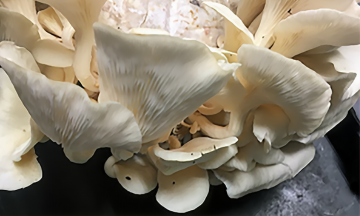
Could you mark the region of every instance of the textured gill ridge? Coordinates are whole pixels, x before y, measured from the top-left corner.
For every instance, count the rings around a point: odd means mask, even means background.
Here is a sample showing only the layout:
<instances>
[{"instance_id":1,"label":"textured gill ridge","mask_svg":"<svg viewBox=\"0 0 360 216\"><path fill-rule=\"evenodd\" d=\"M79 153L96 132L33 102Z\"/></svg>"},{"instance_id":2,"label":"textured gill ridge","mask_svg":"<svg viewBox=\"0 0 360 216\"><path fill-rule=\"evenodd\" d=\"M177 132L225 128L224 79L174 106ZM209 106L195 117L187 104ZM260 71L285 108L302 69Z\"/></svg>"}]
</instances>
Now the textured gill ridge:
<instances>
[{"instance_id":1,"label":"textured gill ridge","mask_svg":"<svg viewBox=\"0 0 360 216\"><path fill-rule=\"evenodd\" d=\"M291 8L295 7L297 4L299 0L267 0L264 9L264 11L259 28L255 36L255 44L260 45L265 45L272 35L273 31L275 27L279 22L287 17L291 14Z\"/></svg>"}]
</instances>

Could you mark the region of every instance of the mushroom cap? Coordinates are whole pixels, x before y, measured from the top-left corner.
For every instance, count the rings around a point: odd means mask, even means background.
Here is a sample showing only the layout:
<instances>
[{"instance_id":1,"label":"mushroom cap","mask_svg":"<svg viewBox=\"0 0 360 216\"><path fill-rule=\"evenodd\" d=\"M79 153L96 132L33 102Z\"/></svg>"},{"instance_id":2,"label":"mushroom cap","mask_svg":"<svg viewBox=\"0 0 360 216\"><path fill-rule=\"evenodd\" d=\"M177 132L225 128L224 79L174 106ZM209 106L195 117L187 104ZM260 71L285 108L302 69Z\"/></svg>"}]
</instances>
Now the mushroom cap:
<instances>
[{"instance_id":1,"label":"mushroom cap","mask_svg":"<svg viewBox=\"0 0 360 216\"><path fill-rule=\"evenodd\" d=\"M204 155L215 151L222 148L227 147L236 143L238 138L234 137L230 137L225 139L213 139L206 137L200 137L192 140L188 142L179 148L171 150L167 150L163 149L158 145L154 145L154 154L158 157L164 160L169 161L178 161L182 162L191 161L201 158Z\"/></svg>"},{"instance_id":2,"label":"mushroom cap","mask_svg":"<svg viewBox=\"0 0 360 216\"><path fill-rule=\"evenodd\" d=\"M238 64L225 63L219 66L218 62L206 45L194 40L185 40L165 35L133 35L123 33L97 22L94 27L97 49L97 56L100 80L100 89L99 102L116 101L122 104L133 112L143 136L143 143L151 142L158 139L193 112L210 98L220 91L234 71L238 68Z\"/></svg>"},{"instance_id":3,"label":"mushroom cap","mask_svg":"<svg viewBox=\"0 0 360 216\"><path fill-rule=\"evenodd\" d=\"M228 172L218 169L214 171L215 175L224 183L227 188L227 193L230 198L239 198L248 194L264 189L268 189L277 185L284 181L297 175L314 157L315 153L315 149L312 144L306 145L294 142L291 142L281 149L285 156L285 158L282 163L268 166L262 165L257 165L254 169L249 172L245 172L237 170L232 172Z\"/></svg>"},{"instance_id":4,"label":"mushroom cap","mask_svg":"<svg viewBox=\"0 0 360 216\"><path fill-rule=\"evenodd\" d=\"M205 200L208 194L210 186L208 176L208 172L202 169L197 166L192 166L185 169L175 173L167 176L158 171L157 179L159 186L156 196L158 203L170 211L178 213L184 213L195 209L201 205Z\"/></svg>"},{"instance_id":5,"label":"mushroom cap","mask_svg":"<svg viewBox=\"0 0 360 216\"><path fill-rule=\"evenodd\" d=\"M145 155L134 155L134 156L125 161L119 161L115 163L112 167L114 169L115 175L120 184L128 191L135 194L145 194L153 190L157 185L157 170L150 164Z\"/></svg>"},{"instance_id":6,"label":"mushroom cap","mask_svg":"<svg viewBox=\"0 0 360 216\"><path fill-rule=\"evenodd\" d=\"M62 143L63 147L70 151L78 152L96 149L102 147L122 147L130 151L136 152L140 150L141 146L141 133L132 113L119 103L111 102L101 104L91 102L88 96L84 90L74 84L54 81L47 79L45 76L22 67L4 58L0 57L0 65L8 75L18 94L22 102L42 132L48 137L55 142Z\"/></svg>"},{"instance_id":7,"label":"mushroom cap","mask_svg":"<svg viewBox=\"0 0 360 216\"><path fill-rule=\"evenodd\" d=\"M26 187L38 181L42 178L42 171L33 147L37 143L43 138L43 134L32 120L28 112L19 98L11 81L3 69L0 69L0 129L0 162L1 166L0 173L0 190L15 190ZM21 47L17 47L12 41L2 41L0 44L0 55L13 63L34 70L32 73L39 73L40 71L35 61L30 53L27 49Z\"/></svg>"},{"instance_id":8,"label":"mushroom cap","mask_svg":"<svg viewBox=\"0 0 360 216\"><path fill-rule=\"evenodd\" d=\"M244 122L248 113L253 110L264 104L274 104L281 107L290 120L290 122L287 133L292 135L295 131L299 136L304 137L314 131L322 122L330 106L331 93L331 88L320 75L305 66L298 61L293 60L267 49L246 44L238 50L238 60L242 65L240 70L235 73L241 83L245 86L247 93L238 112L241 114L238 121Z\"/></svg>"},{"instance_id":9,"label":"mushroom cap","mask_svg":"<svg viewBox=\"0 0 360 216\"><path fill-rule=\"evenodd\" d=\"M319 9L315 10L303 11L293 15L282 21L275 27L273 36L275 41L271 49L272 50L290 58L299 54L317 47L326 45L337 46L355 45L360 44L360 34L358 30L360 27L360 17L356 17L342 12L330 9Z\"/></svg>"}]
</instances>

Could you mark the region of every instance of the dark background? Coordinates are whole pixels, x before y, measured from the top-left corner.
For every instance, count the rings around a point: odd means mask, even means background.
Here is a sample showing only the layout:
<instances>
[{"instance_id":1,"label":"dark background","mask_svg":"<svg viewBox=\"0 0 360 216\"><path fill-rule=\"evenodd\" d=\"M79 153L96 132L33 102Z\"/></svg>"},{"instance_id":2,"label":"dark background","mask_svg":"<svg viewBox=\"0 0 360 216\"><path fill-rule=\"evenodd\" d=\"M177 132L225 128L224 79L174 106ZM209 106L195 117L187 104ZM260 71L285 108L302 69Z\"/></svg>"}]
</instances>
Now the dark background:
<instances>
[{"instance_id":1,"label":"dark background","mask_svg":"<svg viewBox=\"0 0 360 216\"><path fill-rule=\"evenodd\" d=\"M282 215L286 216L297 215L315 215L355 216L359 215L359 202L354 192L359 192L359 125L352 109L345 120L327 134L327 138L323 138L315 142L316 152L315 159L301 172L293 179L287 181L271 189L254 193L239 199L231 199L227 197L225 185L212 186L209 194L204 204L194 211L188 213L185 215L220 215L255 216ZM111 154L108 149L99 149L90 161L83 165L71 163L63 154L61 147L51 142L46 142L35 147L38 158L43 170L43 177L40 182L34 184L27 188L11 192L5 191L0 191L0 215L114 215L175 215L162 207L155 199L156 189L147 195L134 195L123 189L116 179L109 178L104 172L103 167L104 163Z\"/></svg>"}]
</instances>

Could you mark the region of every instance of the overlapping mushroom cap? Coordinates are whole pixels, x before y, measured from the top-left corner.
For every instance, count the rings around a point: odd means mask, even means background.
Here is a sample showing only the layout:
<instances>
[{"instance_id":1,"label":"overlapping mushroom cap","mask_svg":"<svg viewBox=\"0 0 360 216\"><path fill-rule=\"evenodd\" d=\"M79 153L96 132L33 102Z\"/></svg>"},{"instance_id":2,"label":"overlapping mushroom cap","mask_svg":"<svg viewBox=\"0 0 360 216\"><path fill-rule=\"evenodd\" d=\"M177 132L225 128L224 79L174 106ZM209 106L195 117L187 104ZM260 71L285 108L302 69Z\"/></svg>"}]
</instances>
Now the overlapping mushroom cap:
<instances>
[{"instance_id":1,"label":"overlapping mushroom cap","mask_svg":"<svg viewBox=\"0 0 360 216\"><path fill-rule=\"evenodd\" d=\"M0 27L1 31L0 40L0 56L10 62L18 65L29 70L33 73L38 74L42 72L50 77L63 81L74 82L75 77L71 69L73 53L57 41L45 39L41 39L38 31L39 27L24 16L31 14L32 6L35 7L35 1L28 1L23 5L16 1L1 1L2 5L10 9L0 8ZM25 187L41 179L42 174L40 166L37 162L33 146L44 138L43 134L31 117L18 96L11 81L2 68L1 70L0 89L1 99L0 98L1 107L0 114L1 122L1 127L0 148L1 156L0 189L14 190ZM50 68L46 70L40 70L44 68ZM23 31L28 32L23 35ZM17 8L19 12L15 12Z\"/></svg>"},{"instance_id":2,"label":"overlapping mushroom cap","mask_svg":"<svg viewBox=\"0 0 360 216\"><path fill-rule=\"evenodd\" d=\"M0 0L4 8L0 8L0 27L2 31L0 47L0 102L5 105L0 108L0 189L14 190L28 186L41 178L41 168L37 162L33 147L38 142L48 138L61 145L67 158L76 163L85 163L100 148L109 147L112 154L103 166L107 175L115 179L128 191L135 194L145 194L157 188L156 200L166 209L180 213L194 210L206 200L210 185L225 184L229 198L238 198L247 194L272 187L296 175L313 159L316 150L311 142L322 136L343 119L348 111L360 96L359 62L357 58L360 53L360 9L354 0L339 1L279 0L203 1L170 0L166 1L92 0L43 0L49 7L36 13L33 0L21 5L19 0ZM29 34L19 34L25 29ZM78 80L82 87L74 85ZM20 28L13 27L15 22Z\"/></svg>"}]
</instances>

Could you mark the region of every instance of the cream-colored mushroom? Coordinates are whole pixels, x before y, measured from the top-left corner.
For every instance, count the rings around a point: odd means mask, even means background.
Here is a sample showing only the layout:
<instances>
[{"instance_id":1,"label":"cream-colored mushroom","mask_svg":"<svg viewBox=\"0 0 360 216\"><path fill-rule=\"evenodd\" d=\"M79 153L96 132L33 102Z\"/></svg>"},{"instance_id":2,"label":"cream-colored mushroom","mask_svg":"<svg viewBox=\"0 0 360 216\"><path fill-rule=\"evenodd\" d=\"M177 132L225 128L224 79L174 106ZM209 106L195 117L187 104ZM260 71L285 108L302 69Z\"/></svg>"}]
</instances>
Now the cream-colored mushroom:
<instances>
[{"instance_id":1,"label":"cream-colored mushroom","mask_svg":"<svg viewBox=\"0 0 360 216\"><path fill-rule=\"evenodd\" d=\"M295 142L291 142L280 150L284 153L285 157L284 161L281 163L269 166L257 165L252 171L248 172L239 171L227 172L219 169L214 171L215 175L227 186L227 193L230 198L239 198L248 194L264 189L268 189L277 185L286 180L295 176L308 164L309 164L314 157L315 153L315 149L313 145L305 145Z\"/></svg>"},{"instance_id":2,"label":"cream-colored mushroom","mask_svg":"<svg viewBox=\"0 0 360 216\"><path fill-rule=\"evenodd\" d=\"M91 57L92 48L95 42L94 39L94 35L92 27L93 23L98 21L98 17L100 13L102 7L106 0L89 1L87 0L64 0L60 1L54 0L40 0L40 2L50 5L64 15L75 30L75 50L74 63L73 65L76 76L83 86L88 89L92 91L98 91L98 86L95 86L96 81L94 77L90 74L90 66L92 55Z\"/></svg>"},{"instance_id":3,"label":"cream-colored mushroom","mask_svg":"<svg viewBox=\"0 0 360 216\"><path fill-rule=\"evenodd\" d=\"M345 10L349 7L353 0L346 0L342 1L334 0L329 1L327 0L320 0L316 1L306 0L266 0L260 25L256 33L254 41L256 45L268 48L272 45L274 41L273 34L274 29L280 21L301 11L312 10L323 8L333 9L341 11Z\"/></svg>"},{"instance_id":4,"label":"cream-colored mushroom","mask_svg":"<svg viewBox=\"0 0 360 216\"><path fill-rule=\"evenodd\" d=\"M221 139L217 140L205 137L198 137L200 138L195 138L186 143L182 146L174 149L166 150L157 145L149 148L148 151L149 156L152 160L155 165L162 173L166 175L170 175L193 165L197 164L201 167L207 169L214 169L219 167L231 158L237 153L237 149L234 144L235 144L237 140L234 136L226 139Z\"/></svg>"},{"instance_id":5,"label":"cream-colored mushroom","mask_svg":"<svg viewBox=\"0 0 360 216\"><path fill-rule=\"evenodd\" d=\"M192 166L177 172L171 175L165 175L161 172L158 172L158 176L157 179L159 186L156 196L156 200L165 208L171 211L178 213L184 213L195 209L201 205L205 200L208 194L210 185L207 171L202 169L197 166Z\"/></svg>"},{"instance_id":6,"label":"cream-colored mushroom","mask_svg":"<svg viewBox=\"0 0 360 216\"><path fill-rule=\"evenodd\" d=\"M303 11L291 16L280 22L274 29L273 37L275 42L271 48L272 50L290 58L309 50L323 45L340 46L355 45L360 44L360 32L357 30L360 29L360 18L349 15L345 13L329 9L320 9L316 10ZM339 32L343 32L340 35Z\"/></svg>"},{"instance_id":7,"label":"cream-colored mushroom","mask_svg":"<svg viewBox=\"0 0 360 216\"><path fill-rule=\"evenodd\" d=\"M105 169L107 174L111 177L116 178L122 186L128 191L135 194L145 194L153 190L157 185L157 171L149 162L145 155L135 155L134 156L124 161L125 160L116 161L116 158L111 157L107 160Z\"/></svg>"},{"instance_id":8,"label":"cream-colored mushroom","mask_svg":"<svg viewBox=\"0 0 360 216\"><path fill-rule=\"evenodd\" d=\"M192 40L185 40L165 35L135 35L125 34L106 26L94 25L97 48L97 53L100 81L100 89L99 102L116 101L121 103L134 113L143 135L142 142L147 143L155 141L169 131L211 97L218 93L239 66L238 64L231 64L224 62L219 63L208 48L202 43Z\"/></svg>"},{"instance_id":9,"label":"cream-colored mushroom","mask_svg":"<svg viewBox=\"0 0 360 216\"><path fill-rule=\"evenodd\" d=\"M136 152L140 150L141 144L141 134L137 124L132 113L119 103L112 102L101 104L91 102L86 93L79 87L73 84L54 81L48 79L43 75L31 72L3 58L0 58L0 65L6 72L10 78L20 98L25 105L28 111L41 130L45 134L53 141L63 145L67 150L77 152L93 150L102 147L122 147L130 151ZM50 114L55 111L57 114ZM76 133L76 136L71 135Z\"/></svg>"},{"instance_id":10,"label":"cream-colored mushroom","mask_svg":"<svg viewBox=\"0 0 360 216\"><path fill-rule=\"evenodd\" d=\"M33 148L35 144L41 140L44 136L35 123L31 119L30 115L19 98L9 78L4 71L0 68L0 101L1 105L0 112L0 162L1 166L0 177L0 190L15 190L26 187L38 181L42 178L42 173L40 165L37 161L37 157ZM0 56L4 57L13 62L34 71L33 73L41 73L34 59L27 49L15 46L14 42L4 41L0 43Z\"/></svg>"},{"instance_id":11,"label":"cream-colored mushroom","mask_svg":"<svg viewBox=\"0 0 360 216\"><path fill-rule=\"evenodd\" d=\"M242 131L244 123L250 112L265 104L273 104L282 108L284 112L289 118L290 122L287 132L290 136L295 133L301 137L305 137L316 129L322 122L330 106L331 88L323 79L320 75L305 66L299 62L287 58L270 50L252 45L244 44L238 51L238 60L242 65L236 73L238 79L242 85L245 93L241 95L239 90L229 88L229 92L223 98L225 102L222 102L225 111L230 111L230 121L228 126L224 127L214 127L208 120L201 116L195 114L188 117L192 122L197 121L203 133L214 138L222 138L230 136L239 136ZM234 98L240 98L235 101ZM225 108L226 105L229 109Z\"/></svg>"},{"instance_id":12,"label":"cream-colored mushroom","mask_svg":"<svg viewBox=\"0 0 360 216\"><path fill-rule=\"evenodd\" d=\"M323 136L345 118L348 112L358 99L360 96L360 79L359 75L360 71L360 65L358 59L353 59L360 50L360 45L348 46L342 47L330 53L313 55L300 55L294 58L299 60L307 66L323 76L324 80L326 80L332 88L331 105L323 121L319 127L307 137L301 138L296 138L297 141L304 143L309 143Z\"/></svg>"}]
</instances>

